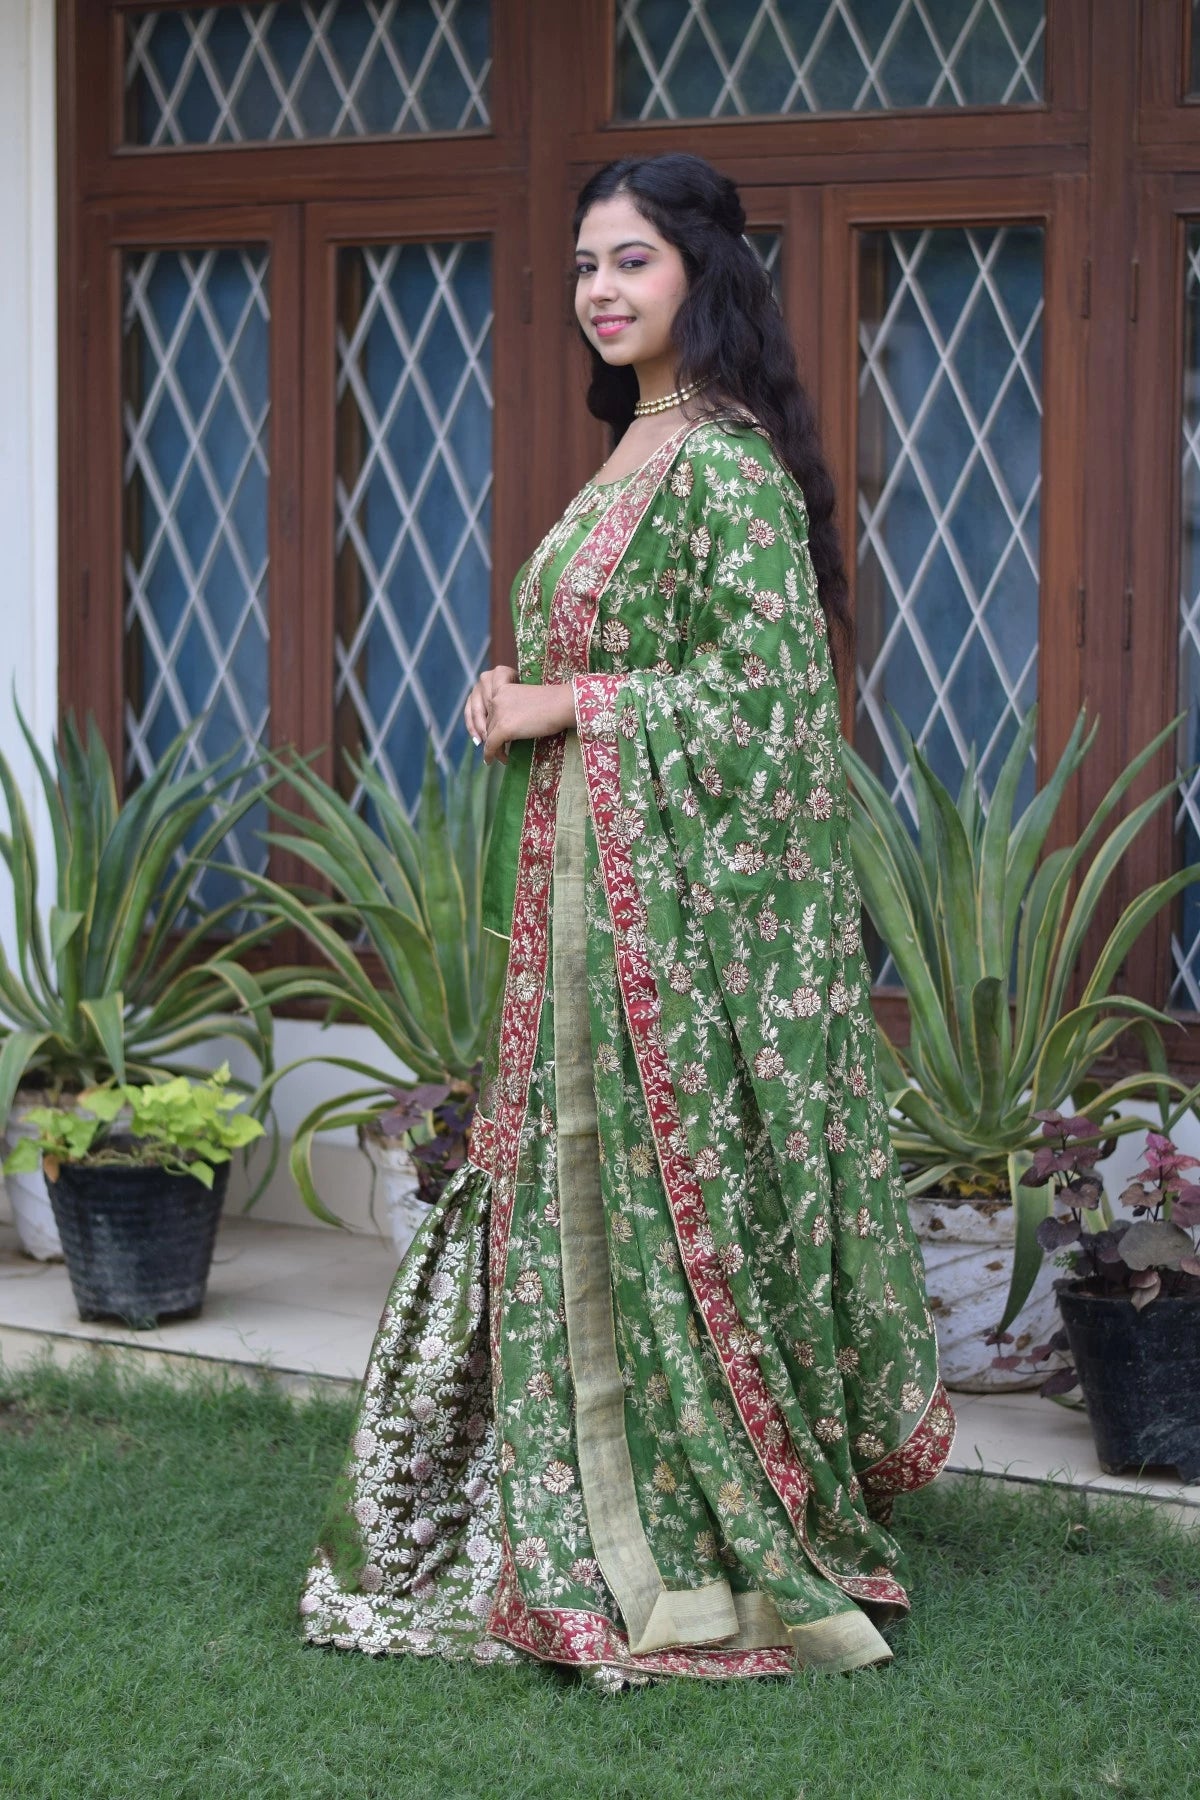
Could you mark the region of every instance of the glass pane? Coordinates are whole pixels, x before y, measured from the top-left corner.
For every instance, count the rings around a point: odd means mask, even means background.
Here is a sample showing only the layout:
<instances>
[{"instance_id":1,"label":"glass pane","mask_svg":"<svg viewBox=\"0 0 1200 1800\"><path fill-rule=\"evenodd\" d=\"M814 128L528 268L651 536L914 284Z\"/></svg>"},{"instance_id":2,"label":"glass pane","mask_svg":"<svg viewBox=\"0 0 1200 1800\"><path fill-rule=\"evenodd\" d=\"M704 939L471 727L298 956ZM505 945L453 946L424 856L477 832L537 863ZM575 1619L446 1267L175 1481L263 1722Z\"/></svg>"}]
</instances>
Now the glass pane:
<instances>
[{"instance_id":1,"label":"glass pane","mask_svg":"<svg viewBox=\"0 0 1200 1800\"><path fill-rule=\"evenodd\" d=\"M746 234L770 278L778 299L782 302L782 270L781 265L782 233L771 230L751 230Z\"/></svg>"},{"instance_id":2,"label":"glass pane","mask_svg":"<svg viewBox=\"0 0 1200 1800\"><path fill-rule=\"evenodd\" d=\"M442 765L460 756L466 740L461 715L470 688L487 657L489 638L490 532L492 471L491 248L485 241L359 247L340 252L338 269L336 733L339 747L362 755L384 774L410 809L418 797L427 740L431 739Z\"/></svg>"},{"instance_id":3,"label":"glass pane","mask_svg":"<svg viewBox=\"0 0 1200 1800\"><path fill-rule=\"evenodd\" d=\"M1028 104L1044 100L1045 0L617 0L616 115L623 119L688 118Z\"/></svg>"},{"instance_id":4,"label":"glass pane","mask_svg":"<svg viewBox=\"0 0 1200 1800\"><path fill-rule=\"evenodd\" d=\"M267 581L269 350L268 252L264 246L128 252L124 266L124 579L126 603L126 774L133 783L151 773L177 734L195 721L189 760L197 764L266 738L268 722ZM245 817L225 841L223 859L254 869L265 868L265 848L256 835L267 823L256 809ZM237 893L235 880L209 870L197 885L197 897L210 907Z\"/></svg>"},{"instance_id":5,"label":"glass pane","mask_svg":"<svg viewBox=\"0 0 1200 1800\"><path fill-rule=\"evenodd\" d=\"M1190 73L1188 92L1193 95L1200 92L1200 0L1191 0L1190 37Z\"/></svg>"},{"instance_id":6,"label":"glass pane","mask_svg":"<svg viewBox=\"0 0 1200 1800\"><path fill-rule=\"evenodd\" d=\"M281 0L276 4L250 4L132 14L126 22L126 140L139 145L208 144L450 132L489 126L490 0Z\"/></svg>"},{"instance_id":7,"label":"glass pane","mask_svg":"<svg viewBox=\"0 0 1200 1800\"><path fill-rule=\"evenodd\" d=\"M1180 581L1179 708L1187 714L1181 725L1179 764L1181 771L1200 761L1200 224L1189 225L1186 243L1182 426ZM1181 896L1172 943L1172 981L1169 1002L1179 1010L1200 1010L1200 890L1193 886ZM1181 779L1180 802L1177 814L1178 850L1183 865L1200 861L1200 772Z\"/></svg>"},{"instance_id":8,"label":"glass pane","mask_svg":"<svg viewBox=\"0 0 1200 1800\"><path fill-rule=\"evenodd\" d=\"M973 746L985 794L990 790L1020 720L1035 697L1038 638L1038 556L1042 391L1043 231L1022 225L997 229L950 228L863 233L860 239L857 603L859 659L856 744L895 795L907 791L904 754L892 718L893 710L925 751L939 777L956 791ZM1033 792L1032 757L1023 797Z\"/></svg>"}]
</instances>

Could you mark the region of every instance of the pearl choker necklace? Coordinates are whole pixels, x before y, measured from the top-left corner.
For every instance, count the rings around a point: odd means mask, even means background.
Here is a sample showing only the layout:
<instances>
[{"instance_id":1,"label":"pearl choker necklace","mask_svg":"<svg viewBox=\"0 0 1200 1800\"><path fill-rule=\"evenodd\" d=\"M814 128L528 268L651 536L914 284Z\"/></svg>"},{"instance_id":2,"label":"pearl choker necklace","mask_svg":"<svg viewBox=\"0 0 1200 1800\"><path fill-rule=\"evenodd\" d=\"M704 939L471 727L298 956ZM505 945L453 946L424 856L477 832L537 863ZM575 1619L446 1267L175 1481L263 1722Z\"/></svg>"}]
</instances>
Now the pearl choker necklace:
<instances>
[{"instance_id":1,"label":"pearl choker necklace","mask_svg":"<svg viewBox=\"0 0 1200 1800\"><path fill-rule=\"evenodd\" d=\"M705 384L697 381L658 399L647 401L641 400L635 404L633 417L640 418L654 415L685 403L699 393Z\"/></svg>"}]
</instances>

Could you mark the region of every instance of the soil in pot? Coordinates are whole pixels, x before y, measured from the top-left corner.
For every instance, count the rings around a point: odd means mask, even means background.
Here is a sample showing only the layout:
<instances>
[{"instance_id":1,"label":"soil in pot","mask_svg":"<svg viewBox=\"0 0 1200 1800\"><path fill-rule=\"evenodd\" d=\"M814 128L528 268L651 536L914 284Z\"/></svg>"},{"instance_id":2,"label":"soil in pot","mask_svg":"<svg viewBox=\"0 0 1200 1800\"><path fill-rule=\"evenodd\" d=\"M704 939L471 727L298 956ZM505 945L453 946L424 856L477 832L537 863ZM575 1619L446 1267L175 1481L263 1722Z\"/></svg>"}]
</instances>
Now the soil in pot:
<instances>
[{"instance_id":1,"label":"soil in pot","mask_svg":"<svg viewBox=\"0 0 1200 1800\"><path fill-rule=\"evenodd\" d=\"M217 1166L212 1191L191 1176L169 1173L156 1166L62 1163L56 1180L47 1182L79 1315L84 1321L116 1317L136 1329L150 1329L163 1320L195 1317L203 1303L219 1219L228 1182L229 1163Z\"/></svg>"},{"instance_id":2,"label":"soil in pot","mask_svg":"<svg viewBox=\"0 0 1200 1800\"><path fill-rule=\"evenodd\" d=\"M964 1199L931 1195L909 1201L909 1214L925 1263L928 1296L937 1331L941 1379L951 1391L982 1393L1036 1389L1062 1358L1031 1372L996 1370L991 1366L998 1349L985 1341L1000 1319L1011 1281L1015 1241L1015 1212L1008 1199ZM1054 1286L1058 1272L1047 1258L1019 1315L1010 1327L1017 1351L1045 1342L1058 1327Z\"/></svg>"},{"instance_id":3,"label":"soil in pot","mask_svg":"<svg viewBox=\"0 0 1200 1800\"><path fill-rule=\"evenodd\" d=\"M1127 1295L1097 1294L1060 1281L1058 1303L1085 1400L1100 1465L1107 1472L1154 1467L1175 1468L1184 1483L1200 1481L1200 1295L1160 1296L1138 1312Z\"/></svg>"}]
</instances>

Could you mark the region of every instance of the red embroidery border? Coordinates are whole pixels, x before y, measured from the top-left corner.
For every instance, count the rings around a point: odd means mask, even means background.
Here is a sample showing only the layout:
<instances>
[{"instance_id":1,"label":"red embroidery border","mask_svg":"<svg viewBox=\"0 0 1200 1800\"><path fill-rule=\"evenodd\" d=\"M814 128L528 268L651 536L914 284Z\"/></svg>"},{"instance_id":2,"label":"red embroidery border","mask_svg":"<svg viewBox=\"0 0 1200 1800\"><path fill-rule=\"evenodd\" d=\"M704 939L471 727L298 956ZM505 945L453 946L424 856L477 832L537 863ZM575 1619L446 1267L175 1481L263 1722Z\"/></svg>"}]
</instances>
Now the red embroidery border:
<instances>
[{"instance_id":1,"label":"red embroidery border","mask_svg":"<svg viewBox=\"0 0 1200 1800\"><path fill-rule=\"evenodd\" d=\"M792 1674L797 1666L791 1646L774 1646L738 1651L703 1645L632 1655L626 1635L601 1614L572 1609L527 1607L521 1595L507 1543L488 1630L533 1657L562 1664L578 1666L608 1665L639 1673L713 1679Z\"/></svg>"},{"instance_id":2,"label":"red embroidery border","mask_svg":"<svg viewBox=\"0 0 1200 1800\"><path fill-rule=\"evenodd\" d=\"M622 677L592 673L574 679L578 726L590 803L614 935L619 985L639 1067L666 1194L686 1274L754 1450L814 1566L854 1598L907 1607L906 1590L890 1576L852 1576L832 1570L816 1555L807 1537L805 1510L811 1483L791 1441L783 1415L768 1388L717 1255L699 1182L688 1154L670 1070L658 1026L661 1004L649 961L639 945L646 912L621 831L620 768L613 723L615 699Z\"/></svg>"}]
</instances>

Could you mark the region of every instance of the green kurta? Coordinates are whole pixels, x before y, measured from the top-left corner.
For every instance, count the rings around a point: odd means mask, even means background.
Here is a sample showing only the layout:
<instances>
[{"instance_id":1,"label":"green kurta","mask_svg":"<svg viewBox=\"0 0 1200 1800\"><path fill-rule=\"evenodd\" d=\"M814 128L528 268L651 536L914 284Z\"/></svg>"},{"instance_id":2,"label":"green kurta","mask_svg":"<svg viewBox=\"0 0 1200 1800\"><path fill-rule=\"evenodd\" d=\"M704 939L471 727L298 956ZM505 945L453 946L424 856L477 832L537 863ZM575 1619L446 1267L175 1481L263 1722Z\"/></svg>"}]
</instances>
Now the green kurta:
<instances>
[{"instance_id":1,"label":"green kurta","mask_svg":"<svg viewBox=\"0 0 1200 1800\"><path fill-rule=\"evenodd\" d=\"M891 1655L877 1625L906 1605L902 1553L887 1528L891 1495L935 1478L954 1429L880 1089L840 764L837 697L807 549L803 498L760 432L709 422L682 431L625 484L582 491L518 580L515 605L521 679L574 682L578 728L511 757L489 878L491 926L512 935L505 998L467 1169L450 1186L402 1268L371 1360L355 1452L302 1603L311 1639L373 1649L536 1657L645 1675L782 1673L799 1662L844 1669Z\"/></svg>"}]
</instances>

